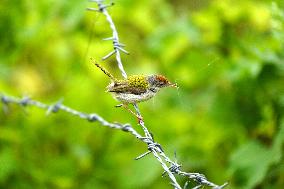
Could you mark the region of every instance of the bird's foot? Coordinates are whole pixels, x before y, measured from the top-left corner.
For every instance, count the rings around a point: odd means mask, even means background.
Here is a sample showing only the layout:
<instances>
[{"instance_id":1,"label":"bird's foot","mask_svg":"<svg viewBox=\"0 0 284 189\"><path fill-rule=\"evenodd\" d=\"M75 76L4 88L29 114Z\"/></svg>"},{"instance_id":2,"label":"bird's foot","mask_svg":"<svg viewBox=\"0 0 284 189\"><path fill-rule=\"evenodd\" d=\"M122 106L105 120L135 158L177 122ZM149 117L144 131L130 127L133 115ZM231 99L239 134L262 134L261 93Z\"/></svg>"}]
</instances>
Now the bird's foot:
<instances>
[{"instance_id":1,"label":"bird's foot","mask_svg":"<svg viewBox=\"0 0 284 189\"><path fill-rule=\"evenodd\" d=\"M137 120L138 118L138 123L143 122L144 122L143 117L140 115L136 114Z\"/></svg>"}]
</instances>

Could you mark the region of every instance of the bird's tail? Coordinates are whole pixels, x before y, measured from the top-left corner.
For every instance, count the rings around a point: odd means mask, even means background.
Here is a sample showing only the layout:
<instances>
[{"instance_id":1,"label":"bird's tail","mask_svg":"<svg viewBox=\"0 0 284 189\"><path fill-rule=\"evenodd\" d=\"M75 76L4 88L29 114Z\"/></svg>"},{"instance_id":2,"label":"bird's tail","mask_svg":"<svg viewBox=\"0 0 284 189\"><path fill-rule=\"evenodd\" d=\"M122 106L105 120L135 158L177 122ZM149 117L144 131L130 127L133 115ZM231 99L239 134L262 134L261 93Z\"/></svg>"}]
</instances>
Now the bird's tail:
<instances>
[{"instance_id":1,"label":"bird's tail","mask_svg":"<svg viewBox=\"0 0 284 189\"><path fill-rule=\"evenodd\" d=\"M103 67L95 61L96 60L91 59L96 66L105 74L113 80L115 80L114 76Z\"/></svg>"}]
</instances>

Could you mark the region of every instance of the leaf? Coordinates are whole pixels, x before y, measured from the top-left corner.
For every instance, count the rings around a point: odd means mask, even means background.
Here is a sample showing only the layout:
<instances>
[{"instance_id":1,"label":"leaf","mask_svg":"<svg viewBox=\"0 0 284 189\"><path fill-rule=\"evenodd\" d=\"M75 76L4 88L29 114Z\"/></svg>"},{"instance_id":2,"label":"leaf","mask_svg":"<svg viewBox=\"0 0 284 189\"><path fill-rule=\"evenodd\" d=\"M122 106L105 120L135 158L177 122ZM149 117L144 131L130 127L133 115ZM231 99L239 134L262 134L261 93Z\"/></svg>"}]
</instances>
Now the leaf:
<instances>
[{"instance_id":1,"label":"leaf","mask_svg":"<svg viewBox=\"0 0 284 189\"><path fill-rule=\"evenodd\" d=\"M12 150L11 150L7 148L7 149L2 150L0 154L0 183L6 180L16 169L16 164Z\"/></svg>"},{"instance_id":2,"label":"leaf","mask_svg":"<svg viewBox=\"0 0 284 189\"><path fill-rule=\"evenodd\" d=\"M263 146L263 145L256 141L252 141L242 146L232 155L231 159L230 172L233 176L238 185L242 188L250 189L255 187L263 181L270 167L280 162L282 155L282 148L284 140L284 120L283 120L279 131L275 139L271 148L267 148Z\"/></svg>"}]
</instances>

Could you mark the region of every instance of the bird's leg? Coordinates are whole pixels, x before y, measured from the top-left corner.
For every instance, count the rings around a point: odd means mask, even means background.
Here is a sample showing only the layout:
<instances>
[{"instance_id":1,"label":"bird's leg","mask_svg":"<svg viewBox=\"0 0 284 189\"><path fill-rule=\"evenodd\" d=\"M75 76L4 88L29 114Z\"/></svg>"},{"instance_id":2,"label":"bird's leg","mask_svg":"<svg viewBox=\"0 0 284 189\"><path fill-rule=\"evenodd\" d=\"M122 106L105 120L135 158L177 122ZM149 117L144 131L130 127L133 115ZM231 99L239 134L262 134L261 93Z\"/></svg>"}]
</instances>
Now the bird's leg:
<instances>
[{"instance_id":1,"label":"bird's leg","mask_svg":"<svg viewBox=\"0 0 284 189\"><path fill-rule=\"evenodd\" d=\"M136 117L138 118L138 121L143 120L143 117L142 116L137 114L130 109L127 104L121 104L114 106L117 107L123 107L124 108Z\"/></svg>"}]
</instances>

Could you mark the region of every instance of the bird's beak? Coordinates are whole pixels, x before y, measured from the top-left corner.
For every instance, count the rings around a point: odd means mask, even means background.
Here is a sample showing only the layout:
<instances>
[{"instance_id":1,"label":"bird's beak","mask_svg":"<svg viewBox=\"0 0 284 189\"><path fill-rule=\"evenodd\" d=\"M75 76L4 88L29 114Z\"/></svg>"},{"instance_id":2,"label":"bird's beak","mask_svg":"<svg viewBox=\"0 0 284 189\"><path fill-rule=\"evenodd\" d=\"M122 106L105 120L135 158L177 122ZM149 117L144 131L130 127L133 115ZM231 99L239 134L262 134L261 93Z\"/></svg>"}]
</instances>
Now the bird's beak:
<instances>
[{"instance_id":1,"label":"bird's beak","mask_svg":"<svg viewBox=\"0 0 284 189\"><path fill-rule=\"evenodd\" d=\"M169 83L169 85L167 86L171 87L178 88L178 85L175 83Z\"/></svg>"}]
</instances>

